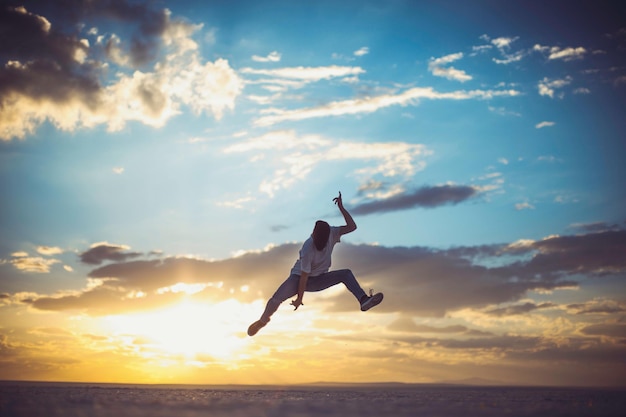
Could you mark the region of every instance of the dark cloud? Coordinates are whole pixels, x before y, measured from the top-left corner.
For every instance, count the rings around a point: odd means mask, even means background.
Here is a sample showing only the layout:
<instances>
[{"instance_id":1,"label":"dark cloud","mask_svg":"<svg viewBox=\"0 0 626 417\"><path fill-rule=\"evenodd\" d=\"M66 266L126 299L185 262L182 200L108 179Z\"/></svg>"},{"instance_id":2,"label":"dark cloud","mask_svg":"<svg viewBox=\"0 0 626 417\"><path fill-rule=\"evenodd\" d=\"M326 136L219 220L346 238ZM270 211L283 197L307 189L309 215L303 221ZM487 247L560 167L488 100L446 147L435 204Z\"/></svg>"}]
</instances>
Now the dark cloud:
<instances>
[{"instance_id":1,"label":"dark cloud","mask_svg":"<svg viewBox=\"0 0 626 417\"><path fill-rule=\"evenodd\" d=\"M54 62L61 66L66 66L74 61L75 49L81 46L79 39L75 36L66 35L57 31L48 19L29 10L20 4L19 6L6 6L0 7L0 45L0 55L5 61L16 60L23 62L41 60Z\"/></svg>"},{"instance_id":2,"label":"dark cloud","mask_svg":"<svg viewBox=\"0 0 626 417\"><path fill-rule=\"evenodd\" d=\"M0 7L0 57L3 61L0 70L0 108L6 106L6 100L10 100L13 94L24 94L35 100L47 98L60 102L66 101L75 94L80 94L87 102L94 102L98 99L93 95L99 91L99 84L91 63L83 65L76 61L75 57L78 50L86 51L86 47L75 34L69 35L57 31L46 18L21 7L5 7Z\"/></svg>"},{"instance_id":3,"label":"dark cloud","mask_svg":"<svg viewBox=\"0 0 626 417\"><path fill-rule=\"evenodd\" d=\"M469 330L466 326L458 325L452 325L440 327L420 324L416 324L411 318L401 318L389 324L388 329L394 331L400 331L418 333L452 334L465 333Z\"/></svg>"},{"instance_id":4,"label":"dark cloud","mask_svg":"<svg viewBox=\"0 0 626 417\"><path fill-rule=\"evenodd\" d=\"M12 2L1 10L0 22L5 29L0 36L0 41L6 39L12 42L3 42L3 53L11 53L12 59L23 61L47 59L65 66L75 64L74 53L76 48L81 46L79 29L85 24L106 26L108 22L120 22L126 24L124 31L130 33L130 41L127 50L133 65L137 67L145 64L153 60L160 45L160 37L167 28L168 15L165 9L157 9L149 2L132 2L124 0L104 0L100 1L80 0L58 0L54 2L27 1Z\"/></svg>"},{"instance_id":5,"label":"dark cloud","mask_svg":"<svg viewBox=\"0 0 626 417\"><path fill-rule=\"evenodd\" d=\"M579 235L557 236L533 242L525 247L528 252L535 252L530 262L522 261L503 268L511 275L540 275L546 277L550 274L554 277L566 275L585 274L600 276L608 274L622 273L626 271L626 230L612 231L608 231Z\"/></svg>"},{"instance_id":6,"label":"dark cloud","mask_svg":"<svg viewBox=\"0 0 626 417\"><path fill-rule=\"evenodd\" d=\"M274 232L279 232L284 230L289 229L290 226L282 225L272 225L270 228L271 231Z\"/></svg>"},{"instance_id":7,"label":"dark cloud","mask_svg":"<svg viewBox=\"0 0 626 417\"><path fill-rule=\"evenodd\" d=\"M133 70L154 64L164 43L163 38L171 22L167 10L155 8L152 2L139 3L120 0L99 1L81 0L61 0L52 2L35 1L7 2L0 7L0 139L22 138L48 118L58 127L71 129L82 124L88 126L114 119L115 108L110 103L112 93L107 89L112 68L118 65L120 69ZM136 91L145 106L145 120L157 118L165 100L162 95L156 94L154 86L143 86ZM86 32L93 28L103 31L100 38Z\"/></svg>"},{"instance_id":8,"label":"dark cloud","mask_svg":"<svg viewBox=\"0 0 626 417\"><path fill-rule=\"evenodd\" d=\"M100 244L91 248L79 255L82 262L87 264L98 265L107 260L118 262L123 262L130 258L140 257L141 253L135 252L127 252L124 246L104 244Z\"/></svg>"},{"instance_id":9,"label":"dark cloud","mask_svg":"<svg viewBox=\"0 0 626 417\"><path fill-rule=\"evenodd\" d=\"M614 337L619 338L626 338L626 324L600 323L602 324L595 324L584 327L581 331L582 333L587 335L602 336Z\"/></svg>"},{"instance_id":10,"label":"dark cloud","mask_svg":"<svg viewBox=\"0 0 626 417\"><path fill-rule=\"evenodd\" d=\"M384 199L376 200L363 203L357 205L351 209L351 213L355 215L364 215L410 209L415 207L430 208L451 204L457 204L476 196L479 192L477 188L469 186L444 185L442 186L426 186L410 192L406 192Z\"/></svg>"},{"instance_id":11,"label":"dark cloud","mask_svg":"<svg viewBox=\"0 0 626 417\"><path fill-rule=\"evenodd\" d=\"M549 303L530 303L496 309L491 306L523 300L529 291L545 291L576 287L581 279L596 279L603 274L625 274L626 268L623 257L626 234L609 231L587 235L552 237L528 245L522 259L511 260L510 254L501 249L508 245L496 245L478 250L438 250L421 247L386 247L343 243L336 248L333 269L351 268L365 289L372 287L385 292L385 302L376 308L377 312L401 312L409 316L442 317L448 312L466 308L491 308L490 313L497 316L521 313L553 306ZM159 302L169 302L167 298L157 296L157 290L179 283L206 284L205 289L193 296L205 299L236 298L243 302L250 302L258 298L267 299L287 276L298 255L299 243L276 246L263 252L252 252L230 259L215 261L187 258L141 259L130 261L139 253L127 252L120 246L100 245L80 255L84 261L96 265L105 260L116 261L90 271L89 277L102 280L102 285L71 296L57 297L42 297L31 302L35 308L58 310L67 308L82 309L90 312L105 311L108 305L116 304L120 310L130 305L150 307ZM352 311L359 306L351 295L346 291L330 300L329 311ZM494 267L483 260L479 263L467 253L480 253L481 257L489 255ZM144 293L143 299L131 299L132 292ZM239 291L242 286L247 286L249 291Z\"/></svg>"},{"instance_id":12,"label":"dark cloud","mask_svg":"<svg viewBox=\"0 0 626 417\"><path fill-rule=\"evenodd\" d=\"M443 339L438 341L439 346L449 349L473 349L492 350L496 349L501 350L527 350L536 348L543 340L543 338L539 337L515 336L506 335L502 336L497 336L486 338L474 338L462 340L456 339Z\"/></svg>"},{"instance_id":13,"label":"dark cloud","mask_svg":"<svg viewBox=\"0 0 626 417\"><path fill-rule=\"evenodd\" d=\"M593 301L582 303L576 303L567 305L567 308L575 314L579 315L586 314L614 314L619 313L626 312L626 306L623 304L613 300L593 300Z\"/></svg>"},{"instance_id":14,"label":"dark cloud","mask_svg":"<svg viewBox=\"0 0 626 417\"><path fill-rule=\"evenodd\" d=\"M562 343L546 343L545 339L541 338L536 338L537 344L528 349L511 350L506 353L506 357L515 360L520 360L527 363L532 361L572 363L593 365L594 364L603 363L624 368L624 363L626 363L626 348L617 344L603 342L601 338L584 337L586 338L570 338ZM622 381L625 378L621 376Z\"/></svg>"},{"instance_id":15,"label":"dark cloud","mask_svg":"<svg viewBox=\"0 0 626 417\"><path fill-rule=\"evenodd\" d=\"M574 230L578 230L585 233L594 232L600 232L612 230L615 231L622 229L620 225L616 223L598 222L594 222L592 223L579 223L571 225L570 228Z\"/></svg>"},{"instance_id":16,"label":"dark cloud","mask_svg":"<svg viewBox=\"0 0 626 417\"><path fill-rule=\"evenodd\" d=\"M550 308L555 306L555 304L549 302L538 304L531 302L527 302L522 304L499 308L497 308L486 311L486 315L487 314L499 317L506 316L519 315L527 313L536 310L541 309Z\"/></svg>"}]
</instances>

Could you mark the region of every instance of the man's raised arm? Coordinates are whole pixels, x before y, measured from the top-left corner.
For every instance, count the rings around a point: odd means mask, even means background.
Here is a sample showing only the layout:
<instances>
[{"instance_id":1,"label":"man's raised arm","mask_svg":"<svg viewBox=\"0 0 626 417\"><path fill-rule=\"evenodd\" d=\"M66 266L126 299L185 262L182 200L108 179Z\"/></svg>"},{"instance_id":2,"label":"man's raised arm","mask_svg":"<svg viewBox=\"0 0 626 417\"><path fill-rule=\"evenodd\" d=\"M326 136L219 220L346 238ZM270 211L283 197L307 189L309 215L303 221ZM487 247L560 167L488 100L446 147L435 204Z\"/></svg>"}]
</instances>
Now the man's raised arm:
<instances>
[{"instance_id":1,"label":"man's raised arm","mask_svg":"<svg viewBox=\"0 0 626 417\"><path fill-rule=\"evenodd\" d=\"M342 199L341 192L339 192L339 196L333 199L334 203L337 205L344 218L346 222L346 225L340 227L340 231L342 235L352 232L358 228L355 222L352 217L343 205Z\"/></svg>"}]
</instances>

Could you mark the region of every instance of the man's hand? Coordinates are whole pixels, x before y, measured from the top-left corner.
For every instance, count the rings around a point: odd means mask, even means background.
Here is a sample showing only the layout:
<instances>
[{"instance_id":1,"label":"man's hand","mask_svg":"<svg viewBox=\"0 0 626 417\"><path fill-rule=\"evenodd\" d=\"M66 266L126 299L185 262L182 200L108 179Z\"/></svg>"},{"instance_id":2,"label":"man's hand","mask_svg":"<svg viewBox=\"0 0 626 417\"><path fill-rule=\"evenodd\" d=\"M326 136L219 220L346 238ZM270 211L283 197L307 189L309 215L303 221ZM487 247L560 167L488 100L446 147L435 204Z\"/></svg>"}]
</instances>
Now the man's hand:
<instances>
[{"instance_id":1,"label":"man's hand","mask_svg":"<svg viewBox=\"0 0 626 417\"><path fill-rule=\"evenodd\" d=\"M294 300L292 300L291 305L295 307L294 310L294 311L297 310L300 305L303 305L302 299L299 297L298 297Z\"/></svg>"},{"instance_id":2,"label":"man's hand","mask_svg":"<svg viewBox=\"0 0 626 417\"><path fill-rule=\"evenodd\" d=\"M337 204L340 209L344 208L343 207L342 196L340 190L339 193L338 197L334 198L333 201L336 205Z\"/></svg>"}]
</instances>

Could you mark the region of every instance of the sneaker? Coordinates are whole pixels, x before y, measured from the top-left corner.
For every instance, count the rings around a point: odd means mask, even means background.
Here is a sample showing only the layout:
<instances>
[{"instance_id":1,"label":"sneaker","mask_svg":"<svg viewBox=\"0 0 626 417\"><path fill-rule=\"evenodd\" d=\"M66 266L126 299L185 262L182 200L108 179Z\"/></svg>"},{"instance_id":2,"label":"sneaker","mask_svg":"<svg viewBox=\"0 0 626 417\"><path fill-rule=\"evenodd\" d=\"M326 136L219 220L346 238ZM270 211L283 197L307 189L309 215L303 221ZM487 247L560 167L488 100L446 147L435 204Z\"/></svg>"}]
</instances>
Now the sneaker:
<instances>
[{"instance_id":1,"label":"sneaker","mask_svg":"<svg viewBox=\"0 0 626 417\"><path fill-rule=\"evenodd\" d=\"M269 318L266 322L260 319L255 322L248 327L247 333L249 336L253 336L258 333L258 331L266 325L269 321Z\"/></svg>"},{"instance_id":2,"label":"sneaker","mask_svg":"<svg viewBox=\"0 0 626 417\"><path fill-rule=\"evenodd\" d=\"M383 293L380 293L372 294L373 290L370 290L370 296L365 300L361 303L361 311L366 311L374 307L382 302L383 298Z\"/></svg>"}]
</instances>

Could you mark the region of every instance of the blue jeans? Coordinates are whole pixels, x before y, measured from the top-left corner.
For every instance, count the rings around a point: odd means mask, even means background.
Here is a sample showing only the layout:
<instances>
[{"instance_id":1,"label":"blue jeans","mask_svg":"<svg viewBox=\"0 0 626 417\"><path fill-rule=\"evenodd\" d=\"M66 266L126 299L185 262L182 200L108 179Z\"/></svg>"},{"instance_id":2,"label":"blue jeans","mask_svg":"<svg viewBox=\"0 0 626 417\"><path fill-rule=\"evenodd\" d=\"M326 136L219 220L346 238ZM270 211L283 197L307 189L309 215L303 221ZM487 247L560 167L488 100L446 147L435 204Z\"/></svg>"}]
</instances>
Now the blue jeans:
<instances>
[{"instance_id":1,"label":"blue jeans","mask_svg":"<svg viewBox=\"0 0 626 417\"><path fill-rule=\"evenodd\" d=\"M343 269L324 273L316 276L309 277L305 291L312 292L321 291L337 284L343 283L359 302L366 294L357 281L351 270L347 269ZM261 321L268 321L273 313L277 310L281 303L290 298L294 297L297 293L300 277L300 275L292 274L281 284L274 294L269 300L261 317Z\"/></svg>"}]
</instances>

